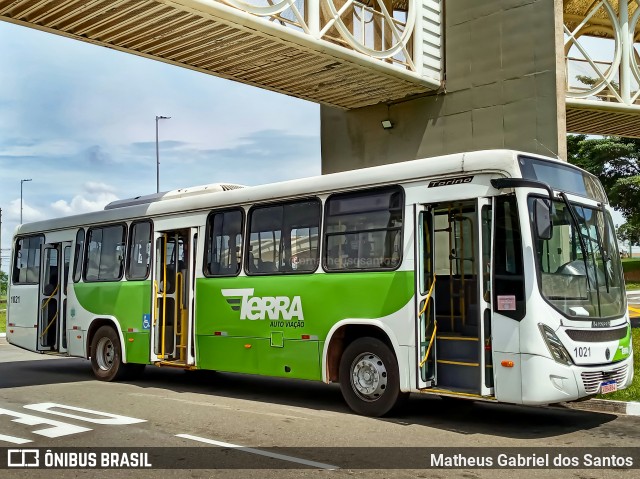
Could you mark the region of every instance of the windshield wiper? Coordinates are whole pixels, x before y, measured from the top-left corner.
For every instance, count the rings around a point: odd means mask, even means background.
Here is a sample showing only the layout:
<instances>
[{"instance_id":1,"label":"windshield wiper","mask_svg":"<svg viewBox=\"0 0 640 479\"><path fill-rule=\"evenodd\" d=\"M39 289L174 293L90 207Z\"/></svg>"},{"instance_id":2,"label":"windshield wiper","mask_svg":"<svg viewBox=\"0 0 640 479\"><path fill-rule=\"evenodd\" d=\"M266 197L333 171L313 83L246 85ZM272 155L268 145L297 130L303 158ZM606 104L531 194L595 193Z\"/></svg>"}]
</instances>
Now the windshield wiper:
<instances>
[{"instance_id":1,"label":"windshield wiper","mask_svg":"<svg viewBox=\"0 0 640 479\"><path fill-rule=\"evenodd\" d=\"M612 258L609 254L607 246L609 245L609 235L610 235L608 218L603 204L598 204L599 208L595 211L600 212L603 223L603 236L600 237L597 225L597 219L596 222L596 234L598 241L598 245L600 249L603 262L603 271L605 279L605 285L607 293L610 293L608 268L607 264Z\"/></svg>"},{"instance_id":2,"label":"windshield wiper","mask_svg":"<svg viewBox=\"0 0 640 479\"><path fill-rule=\"evenodd\" d=\"M586 247L582 231L576 214L571 204L568 200L564 192L557 193L565 204L575 225L577 234L583 251L583 259L585 267L585 272L587 279L587 284L590 284L589 273L589 269L587 263L587 256L589 252ZM598 303L598 311L601 312L600 295L597 275L597 271L594 264L594 278L596 291L596 295Z\"/></svg>"}]
</instances>

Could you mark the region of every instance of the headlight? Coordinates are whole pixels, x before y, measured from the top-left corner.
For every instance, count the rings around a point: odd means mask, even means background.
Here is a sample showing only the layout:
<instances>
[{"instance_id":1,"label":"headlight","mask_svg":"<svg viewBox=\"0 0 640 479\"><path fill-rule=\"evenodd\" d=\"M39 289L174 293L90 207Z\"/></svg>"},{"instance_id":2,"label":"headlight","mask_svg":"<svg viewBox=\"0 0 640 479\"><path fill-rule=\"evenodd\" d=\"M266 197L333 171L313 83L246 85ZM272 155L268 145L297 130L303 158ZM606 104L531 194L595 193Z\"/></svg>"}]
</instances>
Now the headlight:
<instances>
[{"instance_id":1,"label":"headlight","mask_svg":"<svg viewBox=\"0 0 640 479\"><path fill-rule=\"evenodd\" d=\"M539 328L543 338L552 356L555 361L567 365L571 365L573 362L570 355L552 329L541 323L539 323Z\"/></svg>"}]
</instances>

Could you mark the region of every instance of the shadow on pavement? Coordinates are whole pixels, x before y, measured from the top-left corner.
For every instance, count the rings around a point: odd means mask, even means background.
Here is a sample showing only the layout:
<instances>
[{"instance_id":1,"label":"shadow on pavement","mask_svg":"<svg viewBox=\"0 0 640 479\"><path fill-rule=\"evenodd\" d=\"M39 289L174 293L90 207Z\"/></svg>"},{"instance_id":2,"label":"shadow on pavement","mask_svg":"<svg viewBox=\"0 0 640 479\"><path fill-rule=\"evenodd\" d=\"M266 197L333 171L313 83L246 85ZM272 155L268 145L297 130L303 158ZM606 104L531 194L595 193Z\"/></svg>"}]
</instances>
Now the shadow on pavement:
<instances>
[{"instance_id":1,"label":"shadow on pavement","mask_svg":"<svg viewBox=\"0 0 640 479\"><path fill-rule=\"evenodd\" d=\"M510 405L447 399L431 396L414 394L404 408L389 418L374 419L409 426L423 426L463 434L488 434L496 436L523 440L561 436L577 431L595 429L616 419L616 415L559 408L526 407ZM185 372L181 370L165 369L148 366L144 374L135 380L122 382L136 388L154 388L181 393L201 394L204 401L222 397L329 411L350 414L337 385L328 385L318 382L205 371ZM11 388L88 381L94 381L89 362L83 358L45 361L27 361L0 363L0 388ZM620 431L621 434L640 438L640 424L634 419L627 421L630 431Z\"/></svg>"},{"instance_id":2,"label":"shadow on pavement","mask_svg":"<svg viewBox=\"0 0 640 479\"><path fill-rule=\"evenodd\" d=\"M61 360L43 360L8 362L0 363L0 389L9 388L86 381L94 379L89 362L82 359L65 359Z\"/></svg>"},{"instance_id":3,"label":"shadow on pavement","mask_svg":"<svg viewBox=\"0 0 640 479\"><path fill-rule=\"evenodd\" d=\"M414 425L436 428L461 434L491 434L502 437L521 439L530 439L552 437L568 434L572 432L593 429L615 420L617 415L555 407L530 407L440 398L440 397L414 394L404 408L390 417L377 419L407 426ZM130 384L145 388L151 387L168 389L180 393L192 393L231 398L351 414L343 400L338 386L309 381L273 378L248 375L202 371L185 372L181 371L168 371L147 367L145 375ZM639 423L633 426L639 430L635 435L640 436Z\"/></svg>"}]
</instances>

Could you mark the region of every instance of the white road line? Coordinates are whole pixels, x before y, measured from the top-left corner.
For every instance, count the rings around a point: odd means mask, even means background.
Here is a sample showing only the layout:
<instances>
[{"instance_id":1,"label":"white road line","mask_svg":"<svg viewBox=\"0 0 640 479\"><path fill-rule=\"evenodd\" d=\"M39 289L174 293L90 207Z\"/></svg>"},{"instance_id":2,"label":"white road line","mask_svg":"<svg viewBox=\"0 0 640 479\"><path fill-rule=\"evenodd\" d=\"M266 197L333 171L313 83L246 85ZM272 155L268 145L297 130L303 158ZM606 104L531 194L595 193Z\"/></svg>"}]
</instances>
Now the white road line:
<instances>
[{"instance_id":1,"label":"white road line","mask_svg":"<svg viewBox=\"0 0 640 479\"><path fill-rule=\"evenodd\" d=\"M309 420L309 418L302 417L289 414L272 413L239 408L225 405L213 404L208 402L196 401L178 398L168 398L164 397L163 400L169 400L188 404L222 409L245 413L264 415L264 416L279 417L288 419L305 420ZM149 397L157 398L158 396L153 394L139 393L131 393L130 396Z\"/></svg>"},{"instance_id":2,"label":"white road line","mask_svg":"<svg viewBox=\"0 0 640 479\"><path fill-rule=\"evenodd\" d=\"M248 447L214 440L186 434L179 434L175 437L179 437L226 448L239 449L240 451L264 456L309 466L321 469L332 470L340 469L338 466L326 464L285 455L270 452Z\"/></svg>"}]
</instances>

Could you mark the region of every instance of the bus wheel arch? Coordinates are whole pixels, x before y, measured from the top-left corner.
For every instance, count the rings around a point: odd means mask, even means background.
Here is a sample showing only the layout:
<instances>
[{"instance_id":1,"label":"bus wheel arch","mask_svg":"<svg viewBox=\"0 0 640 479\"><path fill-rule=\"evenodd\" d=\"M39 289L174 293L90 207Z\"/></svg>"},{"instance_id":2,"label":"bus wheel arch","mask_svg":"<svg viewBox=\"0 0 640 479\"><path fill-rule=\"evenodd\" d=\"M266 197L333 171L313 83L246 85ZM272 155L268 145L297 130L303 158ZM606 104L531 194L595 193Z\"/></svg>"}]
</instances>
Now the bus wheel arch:
<instances>
[{"instance_id":1,"label":"bus wheel arch","mask_svg":"<svg viewBox=\"0 0 640 479\"><path fill-rule=\"evenodd\" d=\"M326 380L339 383L345 400L351 409L360 414L371 416L382 416L393 410L407 398L408 394L401 392L402 379L396 349L389 335L377 325L365 324L346 324L335 330L331 337L326 353ZM364 378L374 378L369 385L373 389L369 391L353 379L360 374Z\"/></svg>"},{"instance_id":2,"label":"bus wheel arch","mask_svg":"<svg viewBox=\"0 0 640 479\"><path fill-rule=\"evenodd\" d=\"M94 336L99 329L104 326L109 326L114 330L119 339L122 349L122 361L126 364L126 351L124 347L124 340L119 323L112 318L99 318L94 319L90 324L86 336L86 358L90 358L91 354L91 348Z\"/></svg>"},{"instance_id":3,"label":"bus wheel arch","mask_svg":"<svg viewBox=\"0 0 640 479\"><path fill-rule=\"evenodd\" d=\"M91 367L97 379L105 381L113 381L119 379L124 375L126 367L122 359L122 344L114 327L108 324L104 324L98 328L92 336L90 345Z\"/></svg>"},{"instance_id":4,"label":"bus wheel arch","mask_svg":"<svg viewBox=\"0 0 640 479\"><path fill-rule=\"evenodd\" d=\"M358 323L359 324L347 323L348 324L336 325L335 330L328 335L328 343L325 354L325 364L326 370L324 376L325 382L339 382L339 367L341 356L350 343L361 337L371 337L379 339L383 342L397 355L396 348L388 333L378 325L374 324Z\"/></svg>"}]
</instances>

